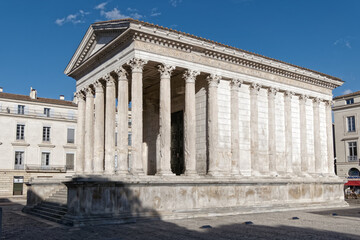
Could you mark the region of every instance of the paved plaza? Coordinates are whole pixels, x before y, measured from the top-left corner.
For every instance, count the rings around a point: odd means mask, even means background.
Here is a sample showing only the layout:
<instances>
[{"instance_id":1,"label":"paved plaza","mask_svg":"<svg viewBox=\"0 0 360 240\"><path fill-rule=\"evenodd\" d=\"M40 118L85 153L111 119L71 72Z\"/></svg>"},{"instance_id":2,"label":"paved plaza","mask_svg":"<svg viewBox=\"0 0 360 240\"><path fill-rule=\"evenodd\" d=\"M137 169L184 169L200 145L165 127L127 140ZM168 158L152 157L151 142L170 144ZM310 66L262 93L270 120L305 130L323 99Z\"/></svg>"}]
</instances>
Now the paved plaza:
<instances>
[{"instance_id":1,"label":"paved plaza","mask_svg":"<svg viewBox=\"0 0 360 240\"><path fill-rule=\"evenodd\" d=\"M274 239L360 239L360 207L359 202L355 203L350 203L350 207L338 209L328 209L293 211L266 213L251 214L231 216L201 218L163 221L162 220L146 221L135 223L120 225L109 225L89 227L68 227L20 212L24 202L10 202L2 201L0 204L3 210L3 229L1 239L105 239L109 240L122 239L204 239L208 240L213 239L259 239L263 238Z\"/></svg>"}]
</instances>

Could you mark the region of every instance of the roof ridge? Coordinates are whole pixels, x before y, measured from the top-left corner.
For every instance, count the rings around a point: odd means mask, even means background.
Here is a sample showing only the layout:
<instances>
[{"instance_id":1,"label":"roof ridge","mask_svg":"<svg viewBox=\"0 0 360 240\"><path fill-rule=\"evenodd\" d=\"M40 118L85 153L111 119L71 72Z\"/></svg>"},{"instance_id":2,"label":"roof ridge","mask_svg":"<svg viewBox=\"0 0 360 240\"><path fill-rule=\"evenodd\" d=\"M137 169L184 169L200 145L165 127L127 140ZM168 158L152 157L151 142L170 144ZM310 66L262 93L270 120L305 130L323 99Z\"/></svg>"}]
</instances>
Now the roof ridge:
<instances>
[{"instance_id":1,"label":"roof ridge","mask_svg":"<svg viewBox=\"0 0 360 240\"><path fill-rule=\"evenodd\" d=\"M98 24L116 22L124 22L128 21L134 23L138 23L143 24L148 26L157 27L161 29L167 30L175 33L182 34L186 36L198 39L204 41L219 45L225 47L242 52L260 57L270 60L285 64L291 66L298 68L318 74L322 76L328 77L338 81L344 82L344 81L337 77L323 73L318 71L303 67L290 63L263 55L235 47L217 42L216 41L201 37L188 33L187 33L170 28L161 26L160 25L147 22L131 18L127 18L123 19L117 19L105 21L96 22L91 25Z\"/></svg>"},{"instance_id":2,"label":"roof ridge","mask_svg":"<svg viewBox=\"0 0 360 240\"><path fill-rule=\"evenodd\" d=\"M347 94L340 95L333 98L333 100L344 98L353 96L358 95L360 95L360 90L358 91Z\"/></svg>"}]
</instances>

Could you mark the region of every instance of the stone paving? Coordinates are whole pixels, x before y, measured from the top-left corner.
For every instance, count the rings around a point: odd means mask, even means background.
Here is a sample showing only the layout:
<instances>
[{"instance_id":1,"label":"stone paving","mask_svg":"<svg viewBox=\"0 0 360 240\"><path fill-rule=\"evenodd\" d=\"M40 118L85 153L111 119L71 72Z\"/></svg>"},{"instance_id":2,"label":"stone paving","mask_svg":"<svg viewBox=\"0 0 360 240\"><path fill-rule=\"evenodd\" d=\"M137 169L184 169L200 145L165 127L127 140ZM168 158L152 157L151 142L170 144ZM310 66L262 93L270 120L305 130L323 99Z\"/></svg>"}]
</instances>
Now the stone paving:
<instances>
[{"instance_id":1,"label":"stone paving","mask_svg":"<svg viewBox=\"0 0 360 240\"><path fill-rule=\"evenodd\" d=\"M122 239L204 239L208 240L215 239L260 239L264 238L269 239L360 239L360 206L353 201L350 207L338 209L326 209L264 213L229 216L174 220L160 221L145 221L136 223L120 225L109 225L77 228L65 226L35 217L21 212L24 202L0 202L0 206L3 210L3 229L1 239L98 239L105 239L109 240ZM252 222L252 224L246 224L246 222Z\"/></svg>"}]
</instances>

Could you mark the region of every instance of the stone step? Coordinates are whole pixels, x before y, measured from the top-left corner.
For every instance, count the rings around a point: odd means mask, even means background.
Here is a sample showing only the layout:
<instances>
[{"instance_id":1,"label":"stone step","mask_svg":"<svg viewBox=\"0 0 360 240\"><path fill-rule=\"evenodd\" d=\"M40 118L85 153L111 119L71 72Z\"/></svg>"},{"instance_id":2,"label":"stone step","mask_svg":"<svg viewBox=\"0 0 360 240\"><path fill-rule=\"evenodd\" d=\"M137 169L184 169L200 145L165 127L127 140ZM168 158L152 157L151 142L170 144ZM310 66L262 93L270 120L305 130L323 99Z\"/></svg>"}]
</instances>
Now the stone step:
<instances>
[{"instance_id":1,"label":"stone step","mask_svg":"<svg viewBox=\"0 0 360 240\"><path fill-rule=\"evenodd\" d=\"M65 214L66 213L62 214L59 214L48 211L43 210L34 208L30 211L46 216L51 217L51 218L60 220Z\"/></svg>"},{"instance_id":2,"label":"stone step","mask_svg":"<svg viewBox=\"0 0 360 240\"><path fill-rule=\"evenodd\" d=\"M53 209L57 211L62 211L66 212L67 210L67 209L66 205L62 205L46 202L42 202L42 203L37 206L39 206L47 208L49 208Z\"/></svg>"},{"instance_id":3,"label":"stone step","mask_svg":"<svg viewBox=\"0 0 360 240\"><path fill-rule=\"evenodd\" d=\"M47 201L43 201L42 203L41 201L41 205L52 207L64 208L67 209L66 203L64 204L65 203L51 202Z\"/></svg>"},{"instance_id":4,"label":"stone step","mask_svg":"<svg viewBox=\"0 0 360 240\"><path fill-rule=\"evenodd\" d=\"M40 217L47 220L59 223L61 223L61 219L55 218L52 217L45 214L43 214L33 211L29 211L31 212L27 212L38 217Z\"/></svg>"},{"instance_id":5,"label":"stone step","mask_svg":"<svg viewBox=\"0 0 360 240\"><path fill-rule=\"evenodd\" d=\"M42 205L41 204L34 207L34 209L35 209L48 212L57 214L62 215L66 214L67 210L66 208L58 208L58 207Z\"/></svg>"}]
</instances>

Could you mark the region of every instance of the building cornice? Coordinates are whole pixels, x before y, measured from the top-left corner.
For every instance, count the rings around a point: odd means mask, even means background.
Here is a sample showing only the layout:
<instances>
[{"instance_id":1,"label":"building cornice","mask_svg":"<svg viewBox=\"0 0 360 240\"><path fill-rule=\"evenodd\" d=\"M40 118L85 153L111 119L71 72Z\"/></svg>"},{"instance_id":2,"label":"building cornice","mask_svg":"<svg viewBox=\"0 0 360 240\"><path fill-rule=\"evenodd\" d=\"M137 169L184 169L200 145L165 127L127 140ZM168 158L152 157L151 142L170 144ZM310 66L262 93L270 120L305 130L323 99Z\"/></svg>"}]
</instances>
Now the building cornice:
<instances>
[{"instance_id":1,"label":"building cornice","mask_svg":"<svg viewBox=\"0 0 360 240\"><path fill-rule=\"evenodd\" d=\"M101 48L82 63L78 63L71 71L65 74L72 75L79 75L79 69L86 68L96 59L106 56L110 49L113 49L119 46L120 42L124 42L129 39L160 45L166 47L175 49L186 52L198 52L204 56L210 58L228 62L242 66L277 75L303 82L330 89L340 86L343 82L341 79L311 70L290 64L274 59L263 56L225 45L188 34L175 31L155 25L149 24L144 24L144 22L129 20L130 24L128 29L113 40L108 44ZM107 24L111 27L111 22L104 22ZM95 23L94 26L100 25L103 23Z\"/></svg>"}]
</instances>

